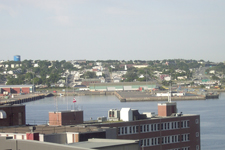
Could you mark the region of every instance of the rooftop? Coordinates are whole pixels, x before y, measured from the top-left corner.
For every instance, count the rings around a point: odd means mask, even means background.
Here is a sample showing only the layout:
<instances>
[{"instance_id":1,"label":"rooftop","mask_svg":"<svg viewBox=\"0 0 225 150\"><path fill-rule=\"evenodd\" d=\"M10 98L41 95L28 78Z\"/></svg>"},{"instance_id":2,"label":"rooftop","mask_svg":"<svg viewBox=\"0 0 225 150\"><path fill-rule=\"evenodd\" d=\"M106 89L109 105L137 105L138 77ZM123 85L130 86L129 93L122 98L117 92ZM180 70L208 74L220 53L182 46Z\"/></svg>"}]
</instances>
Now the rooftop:
<instances>
[{"instance_id":1,"label":"rooftop","mask_svg":"<svg viewBox=\"0 0 225 150\"><path fill-rule=\"evenodd\" d=\"M0 85L0 88L8 88L15 87L13 88L18 87L18 88L21 87L32 87L34 85Z\"/></svg>"},{"instance_id":2,"label":"rooftop","mask_svg":"<svg viewBox=\"0 0 225 150\"><path fill-rule=\"evenodd\" d=\"M87 121L82 124L77 125L63 126L57 126L39 125L35 126L36 128L37 129L33 132L37 132L41 134L51 134L67 132L76 132L80 133L93 132L99 132L103 131L108 128L106 127L98 127L98 125L102 124L121 123L126 121L113 121L99 122L92 120L91 121ZM9 127L0 127L0 133L21 133L23 134L27 132L30 132L29 126L13 126ZM150 118L138 120L134 120L137 121L141 121L153 119L160 119L173 118L182 117L193 116L197 116L193 114L182 114L181 116L177 116L174 114L170 115L172 116L164 116L166 117L157 116ZM131 120L130 122L132 122Z\"/></svg>"},{"instance_id":3,"label":"rooftop","mask_svg":"<svg viewBox=\"0 0 225 150\"><path fill-rule=\"evenodd\" d=\"M79 147L94 149L96 149L104 147L118 146L123 145L130 144L134 143L134 144L138 142L139 141L131 140L124 140L108 139L89 139L88 141L75 143L67 144L71 146L71 145Z\"/></svg>"}]
</instances>

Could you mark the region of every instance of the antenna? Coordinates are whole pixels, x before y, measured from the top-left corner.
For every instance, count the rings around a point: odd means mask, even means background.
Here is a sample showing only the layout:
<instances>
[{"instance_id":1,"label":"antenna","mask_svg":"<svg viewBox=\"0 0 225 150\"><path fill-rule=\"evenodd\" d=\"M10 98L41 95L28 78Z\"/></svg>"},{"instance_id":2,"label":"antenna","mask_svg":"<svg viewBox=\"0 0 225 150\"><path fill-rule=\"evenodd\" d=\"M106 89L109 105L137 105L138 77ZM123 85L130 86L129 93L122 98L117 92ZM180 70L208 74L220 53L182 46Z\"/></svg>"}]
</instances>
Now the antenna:
<instances>
[{"instance_id":1,"label":"antenna","mask_svg":"<svg viewBox=\"0 0 225 150\"><path fill-rule=\"evenodd\" d=\"M172 91L171 93L172 80L172 76L171 78L170 82L171 80L169 89L168 94L168 102L171 103L171 97Z\"/></svg>"}]
</instances>

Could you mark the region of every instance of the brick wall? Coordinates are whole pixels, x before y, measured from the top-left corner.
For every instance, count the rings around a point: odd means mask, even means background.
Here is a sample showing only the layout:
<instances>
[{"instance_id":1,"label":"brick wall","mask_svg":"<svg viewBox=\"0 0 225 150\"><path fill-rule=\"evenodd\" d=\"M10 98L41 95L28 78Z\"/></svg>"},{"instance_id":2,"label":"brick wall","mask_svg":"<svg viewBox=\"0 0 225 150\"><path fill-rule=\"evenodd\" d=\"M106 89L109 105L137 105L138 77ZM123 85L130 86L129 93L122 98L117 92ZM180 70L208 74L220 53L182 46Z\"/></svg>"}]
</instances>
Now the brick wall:
<instances>
[{"instance_id":1,"label":"brick wall","mask_svg":"<svg viewBox=\"0 0 225 150\"><path fill-rule=\"evenodd\" d=\"M10 105L6 106L2 105L4 106L0 106L0 110L1 110L5 111L7 116L6 119L0 119L0 126L11 126L20 125L24 125L26 124L25 115L25 105Z\"/></svg>"}]
</instances>

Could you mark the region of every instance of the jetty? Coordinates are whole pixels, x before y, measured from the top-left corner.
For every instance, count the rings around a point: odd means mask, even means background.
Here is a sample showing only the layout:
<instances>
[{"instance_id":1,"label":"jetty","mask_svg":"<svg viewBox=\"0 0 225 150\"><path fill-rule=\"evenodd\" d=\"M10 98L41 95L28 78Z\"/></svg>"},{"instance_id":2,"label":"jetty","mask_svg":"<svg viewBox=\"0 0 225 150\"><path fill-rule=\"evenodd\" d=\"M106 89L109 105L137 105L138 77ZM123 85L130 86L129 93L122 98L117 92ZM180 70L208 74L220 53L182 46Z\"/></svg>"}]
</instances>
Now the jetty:
<instances>
[{"instance_id":1,"label":"jetty","mask_svg":"<svg viewBox=\"0 0 225 150\"><path fill-rule=\"evenodd\" d=\"M40 94L27 94L23 95L15 94L11 97L1 97L0 100L0 105L11 104L11 105L14 104L19 104L28 102L33 101L39 100L40 99L44 99L42 98L53 96L51 93L44 93Z\"/></svg>"},{"instance_id":2,"label":"jetty","mask_svg":"<svg viewBox=\"0 0 225 150\"><path fill-rule=\"evenodd\" d=\"M137 92L115 92L115 96L122 102L131 102L148 101L166 101L168 100L168 96L156 96L156 95L149 92L141 92L135 91ZM205 100L207 96L203 95L190 94L189 93L184 96L173 96L172 95L171 100L176 101L195 100Z\"/></svg>"}]
</instances>

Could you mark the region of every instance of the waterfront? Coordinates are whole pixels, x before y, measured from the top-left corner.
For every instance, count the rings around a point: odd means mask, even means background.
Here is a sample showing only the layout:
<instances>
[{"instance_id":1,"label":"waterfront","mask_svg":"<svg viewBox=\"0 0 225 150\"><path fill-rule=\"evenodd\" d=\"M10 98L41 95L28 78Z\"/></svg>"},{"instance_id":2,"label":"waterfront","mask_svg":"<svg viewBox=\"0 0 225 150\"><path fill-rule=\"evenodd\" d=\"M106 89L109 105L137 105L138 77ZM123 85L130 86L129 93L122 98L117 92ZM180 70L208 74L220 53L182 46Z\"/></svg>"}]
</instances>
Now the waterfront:
<instances>
[{"instance_id":1,"label":"waterfront","mask_svg":"<svg viewBox=\"0 0 225 150\"><path fill-rule=\"evenodd\" d=\"M178 112L182 112L185 114L200 114L201 120L201 145L203 150L210 150L212 149L217 150L222 150L225 146L224 140L225 138L225 131L224 127L225 121L224 113L225 103L225 93L221 93L220 98L211 100L185 101L177 101ZM97 117L106 116L109 109L114 108L120 109L123 107L129 107L133 109L138 109L140 113L145 112L157 112L157 104L160 102L135 102L121 103L113 94L108 96L76 96L77 101L75 105L80 109L84 110L84 120L90 120L90 118L97 119ZM56 111L58 105L58 110L65 110L73 108L73 102L72 104L73 96L68 97L51 97L32 102L26 103L26 113L27 123L34 124L43 124L47 123L48 119L48 111Z\"/></svg>"}]
</instances>

